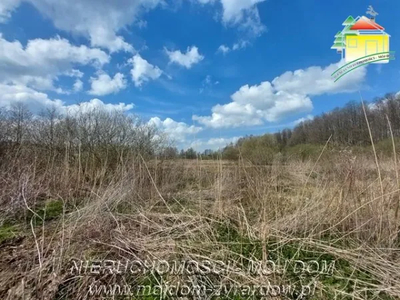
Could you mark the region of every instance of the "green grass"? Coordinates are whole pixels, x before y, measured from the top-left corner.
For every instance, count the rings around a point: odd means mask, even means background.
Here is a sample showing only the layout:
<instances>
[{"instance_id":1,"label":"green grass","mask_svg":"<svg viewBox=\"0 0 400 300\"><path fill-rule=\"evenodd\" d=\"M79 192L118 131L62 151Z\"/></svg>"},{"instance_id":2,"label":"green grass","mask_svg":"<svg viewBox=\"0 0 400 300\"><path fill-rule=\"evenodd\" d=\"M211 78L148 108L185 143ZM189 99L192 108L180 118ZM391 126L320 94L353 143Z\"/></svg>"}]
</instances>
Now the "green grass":
<instances>
[{"instance_id":1,"label":"green grass","mask_svg":"<svg viewBox=\"0 0 400 300\"><path fill-rule=\"evenodd\" d=\"M35 215L29 211L27 220L30 222L31 218L33 218L34 225L38 226L43 224L43 222L50 221L59 218L63 213L64 209L64 205L62 201L60 200L49 200L43 205L45 206L40 207L35 211L37 215Z\"/></svg>"},{"instance_id":2,"label":"green grass","mask_svg":"<svg viewBox=\"0 0 400 300\"><path fill-rule=\"evenodd\" d=\"M29 225L31 219L33 219L33 223L35 226L39 226L43 224L43 221L48 221L53 220L59 218L62 214L64 210L63 202L60 200L50 200L36 210L36 215L29 211L26 219ZM25 226L24 222L7 219L3 223L3 224L0 228L0 243L4 241L12 238L17 237L22 235L24 226Z\"/></svg>"},{"instance_id":3,"label":"green grass","mask_svg":"<svg viewBox=\"0 0 400 300\"><path fill-rule=\"evenodd\" d=\"M21 231L17 225L15 225L4 223L0 228L0 243L1 243L6 240L16 237L20 235Z\"/></svg>"}]
</instances>

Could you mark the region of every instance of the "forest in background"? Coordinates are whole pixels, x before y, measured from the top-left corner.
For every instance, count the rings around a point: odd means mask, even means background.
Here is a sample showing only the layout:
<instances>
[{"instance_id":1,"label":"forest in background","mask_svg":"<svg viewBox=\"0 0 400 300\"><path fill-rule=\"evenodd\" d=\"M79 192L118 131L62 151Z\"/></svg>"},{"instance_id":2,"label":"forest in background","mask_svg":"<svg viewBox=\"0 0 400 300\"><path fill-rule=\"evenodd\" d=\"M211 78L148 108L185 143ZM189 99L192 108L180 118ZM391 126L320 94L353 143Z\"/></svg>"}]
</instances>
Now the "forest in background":
<instances>
[{"instance_id":1,"label":"forest in background","mask_svg":"<svg viewBox=\"0 0 400 300\"><path fill-rule=\"evenodd\" d=\"M292 129L287 128L277 132L256 136L251 135L240 138L236 143L232 143L219 150L208 149L202 152L198 152L192 148L179 150L173 144L172 140L155 127L144 123L137 116L130 116L118 111L107 112L93 110L89 111L81 109L69 114L61 114L55 109L47 109L41 112L38 116L34 116L25 105L18 103L8 109L0 109L0 155L6 148L28 143L50 151L62 153L66 147L79 149L81 154L92 155L101 163L102 152L113 153L113 157L118 157L134 153L140 153L148 158L173 159L181 158L188 159L221 159L236 160L242 157L258 164L270 164L277 158L285 160L291 157L306 159L317 155L328 140L331 147L355 151L363 151L364 146L371 146L371 141L367 124L368 120L373 138L380 154L389 154L391 150L391 139L392 135L396 138L400 136L400 96L393 93L363 105L360 101L351 101L344 106L302 122L298 124Z\"/></svg>"},{"instance_id":2,"label":"forest in background","mask_svg":"<svg viewBox=\"0 0 400 300\"><path fill-rule=\"evenodd\" d=\"M298 124L292 129L287 129L274 133L270 133L259 136L246 136L239 139L236 143L232 143L223 148L220 154L209 149L198 155L204 159L222 157L223 159L236 160L242 157L256 164L269 164L277 159L284 160L292 158L306 159L317 156L329 139L329 147L338 150L361 152L365 151L367 146L371 146L369 127L378 153L384 155L392 155L392 134L396 141L400 134L400 96L393 93L376 99L372 102L363 105L361 101L351 101L344 106L302 122ZM192 148L181 152L180 156L184 158L196 158L196 153ZM169 149L169 153L174 153Z\"/></svg>"}]
</instances>

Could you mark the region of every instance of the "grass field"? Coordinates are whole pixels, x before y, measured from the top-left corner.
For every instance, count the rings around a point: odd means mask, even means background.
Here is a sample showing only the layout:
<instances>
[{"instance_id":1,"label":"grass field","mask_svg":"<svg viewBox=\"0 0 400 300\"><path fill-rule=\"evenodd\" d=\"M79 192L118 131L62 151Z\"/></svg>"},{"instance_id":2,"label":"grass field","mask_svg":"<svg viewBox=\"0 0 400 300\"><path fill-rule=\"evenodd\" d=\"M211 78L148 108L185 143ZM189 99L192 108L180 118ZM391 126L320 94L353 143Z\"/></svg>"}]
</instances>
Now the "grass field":
<instances>
[{"instance_id":1,"label":"grass field","mask_svg":"<svg viewBox=\"0 0 400 300\"><path fill-rule=\"evenodd\" d=\"M0 230L0 299L138 299L138 294L126 292L126 287L149 289L141 294L141 299L208 299L257 299L274 294L274 299L398 299L400 294L399 185L396 161L382 158L377 166L373 156L325 150L316 160L279 162L266 166L256 166L242 160L236 162L191 160L151 161L137 160L120 166L111 173L101 169L94 175L98 180L91 181L79 174L79 169L73 165L45 166L34 159L28 164L12 163L13 169L3 168L1 174L2 224ZM204 288L206 292L185 294L186 290L172 291L161 294L152 288L180 284ZM115 264L119 261L135 264L136 268L117 273ZM184 272L173 272L172 265L192 263ZM90 268L78 268L77 262L89 264Z\"/></svg>"}]
</instances>

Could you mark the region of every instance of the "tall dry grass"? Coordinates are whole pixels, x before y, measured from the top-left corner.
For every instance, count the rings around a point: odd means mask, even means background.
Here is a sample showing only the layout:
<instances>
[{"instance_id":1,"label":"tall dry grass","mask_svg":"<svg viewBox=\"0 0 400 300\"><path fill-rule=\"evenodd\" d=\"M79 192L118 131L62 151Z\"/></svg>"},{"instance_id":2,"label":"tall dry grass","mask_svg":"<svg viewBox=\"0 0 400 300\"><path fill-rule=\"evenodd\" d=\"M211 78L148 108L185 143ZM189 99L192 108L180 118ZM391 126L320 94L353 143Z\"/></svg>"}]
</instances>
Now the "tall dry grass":
<instances>
[{"instance_id":1,"label":"tall dry grass","mask_svg":"<svg viewBox=\"0 0 400 300\"><path fill-rule=\"evenodd\" d=\"M139 155L121 160L111 169L106 165L90 165L91 160L71 160L67 147L61 159L45 156L38 149L26 147L6 153L0 167L0 203L3 238L0 245L0 299L95 299L88 293L88 285L95 283L131 283L169 281L190 281L211 286L222 283L259 284L265 283L288 284L313 281L316 292L309 299L396 299L400 296L399 219L398 214L399 192L397 162L388 159L379 161L379 173L373 156L357 155L350 152L335 152L324 149L317 161L290 161L285 164L276 163L271 166L255 166L241 159L237 162L188 160L145 160ZM205 276L200 274L175 276L168 274L161 278L158 274L134 275L70 275L71 259L187 260L233 261L236 266L223 276ZM270 260L332 260L336 262L334 274L300 275L289 271L268 276L246 272L249 261L265 261ZM292 294L290 299L299 299L300 295Z\"/></svg>"}]
</instances>

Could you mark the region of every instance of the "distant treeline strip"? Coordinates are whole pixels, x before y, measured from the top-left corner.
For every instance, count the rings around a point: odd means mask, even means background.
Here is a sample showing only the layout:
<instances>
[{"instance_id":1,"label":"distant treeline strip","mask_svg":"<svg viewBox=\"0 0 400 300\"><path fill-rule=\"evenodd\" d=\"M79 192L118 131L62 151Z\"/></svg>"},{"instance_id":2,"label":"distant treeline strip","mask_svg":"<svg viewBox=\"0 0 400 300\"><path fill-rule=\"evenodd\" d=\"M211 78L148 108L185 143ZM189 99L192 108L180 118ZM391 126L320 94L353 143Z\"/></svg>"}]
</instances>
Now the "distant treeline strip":
<instances>
[{"instance_id":1,"label":"distant treeline strip","mask_svg":"<svg viewBox=\"0 0 400 300\"><path fill-rule=\"evenodd\" d=\"M371 145L368 129L361 102L359 101L352 101L341 108L337 108L331 111L318 116L311 120L303 121L292 129L287 129L271 134L267 134L260 136L246 136L227 146L223 149L221 157L234 160L240 157L246 158L254 163L263 164L271 163L276 158L277 154L289 156L292 154L305 158L317 153L331 135L330 145L338 149L360 147ZM365 103L366 113L371 127L373 139L375 143L383 142L391 138L389 122L395 137L400 137L400 95L388 94L381 98L376 98L373 102ZM203 152L203 158L214 154L208 150L208 154Z\"/></svg>"}]
</instances>

